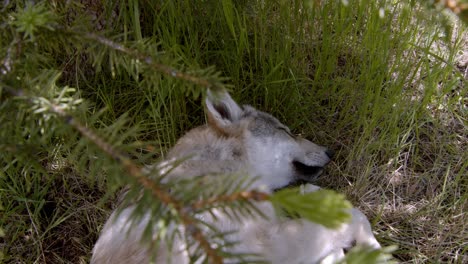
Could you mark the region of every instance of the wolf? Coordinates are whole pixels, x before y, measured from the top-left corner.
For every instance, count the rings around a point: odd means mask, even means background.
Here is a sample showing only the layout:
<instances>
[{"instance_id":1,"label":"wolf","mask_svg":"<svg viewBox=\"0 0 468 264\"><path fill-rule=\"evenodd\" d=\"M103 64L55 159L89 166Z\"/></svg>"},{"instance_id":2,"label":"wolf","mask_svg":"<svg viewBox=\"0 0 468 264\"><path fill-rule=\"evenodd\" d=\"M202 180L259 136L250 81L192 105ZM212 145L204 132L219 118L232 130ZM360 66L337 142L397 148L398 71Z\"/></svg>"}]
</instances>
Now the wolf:
<instances>
[{"instance_id":1,"label":"wolf","mask_svg":"<svg viewBox=\"0 0 468 264\"><path fill-rule=\"evenodd\" d=\"M188 179L202 175L214 174L247 175L256 179L249 189L272 193L283 188L301 185L304 192L313 192L320 188L309 183L322 173L325 166L331 161L333 151L293 134L290 129L273 116L248 105L238 105L226 91L216 92L208 91L205 103L208 124L192 129L183 136L168 153L166 159L156 166L160 173L174 179ZM269 202L256 202L256 206L265 217L246 217L242 219L231 219L221 210L196 216L222 232L230 232L226 239L238 243L230 248L230 253L252 253L271 263L333 263L344 258L344 250L355 244L365 245L375 248L381 248L373 234L368 219L356 208L349 210L353 220L337 229L328 229L321 225L304 220L280 217ZM147 213L137 223L133 222L132 215L137 206L131 205L118 212L113 212L104 226L100 236L93 249L91 264L120 263L190 263L190 248L181 239L172 242L172 248L162 242L154 250L140 242L144 230L153 216ZM171 227L180 231L184 234L184 227ZM177 166L170 165L179 160ZM154 225L153 230L159 228Z\"/></svg>"}]
</instances>

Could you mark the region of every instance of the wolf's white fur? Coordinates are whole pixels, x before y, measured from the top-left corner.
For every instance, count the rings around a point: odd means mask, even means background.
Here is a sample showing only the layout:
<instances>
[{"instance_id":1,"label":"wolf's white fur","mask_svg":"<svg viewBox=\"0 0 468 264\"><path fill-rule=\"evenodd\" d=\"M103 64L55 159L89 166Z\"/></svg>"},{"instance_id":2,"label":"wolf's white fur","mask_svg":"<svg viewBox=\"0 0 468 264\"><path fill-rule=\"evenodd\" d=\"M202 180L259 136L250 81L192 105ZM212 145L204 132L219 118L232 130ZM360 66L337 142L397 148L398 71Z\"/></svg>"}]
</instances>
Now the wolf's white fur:
<instances>
[{"instance_id":1,"label":"wolf's white fur","mask_svg":"<svg viewBox=\"0 0 468 264\"><path fill-rule=\"evenodd\" d=\"M238 175L245 174L259 178L252 187L270 192L296 182L310 180L320 174L323 168L330 160L325 148L299 137L293 136L288 129L275 118L250 106L239 106L226 92L217 97L209 93L206 103L209 124L193 129L181 138L169 152L166 159L157 166L162 173L170 172L168 177L187 178L213 173ZM344 257L343 249L348 248L354 243L368 245L376 248L381 247L373 235L367 218L357 209L351 209L352 221L334 230L301 219L291 220L279 218L269 202L261 202L256 205L268 218L246 217L240 220L231 219L220 210L214 210L213 215L207 213L196 216L222 231L238 231L227 237L229 241L241 242L229 250L234 253L256 253L272 263L331 263ZM131 216L136 206L128 206L119 214L113 213L105 225L101 235L94 248L91 263L150 263L152 255L156 256L155 263L188 263L190 250L182 241L176 239L171 250L162 242L156 252L149 252L148 247L140 242L143 231L152 216L147 213L135 223ZM183 162L169 172L173 161L185 158ZM304 188L305 192L317 191L318 187L308 184ZM172 226L171 230L177 229L184 234L184 226ZM156 224L153 229L158 229Z\"/></svg>"}]
</instances>

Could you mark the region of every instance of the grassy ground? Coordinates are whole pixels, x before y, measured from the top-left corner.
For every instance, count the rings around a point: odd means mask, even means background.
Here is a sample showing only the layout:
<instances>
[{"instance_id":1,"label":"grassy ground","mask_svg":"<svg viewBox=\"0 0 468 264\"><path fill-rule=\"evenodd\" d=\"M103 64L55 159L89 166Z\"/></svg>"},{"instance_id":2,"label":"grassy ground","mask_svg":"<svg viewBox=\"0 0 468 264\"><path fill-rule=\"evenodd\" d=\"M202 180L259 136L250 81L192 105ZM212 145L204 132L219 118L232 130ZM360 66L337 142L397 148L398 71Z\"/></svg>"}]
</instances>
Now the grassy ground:
<instances>
[{"instance_id":1,"label":"grassy ground","mask_svg":"<svg viewBox=\"0 0 468 264\"><path fill-rule=\"evenodd\" d=\"M73 5L50 5L46 7L61 14L61 21L70 28L100 34L139 52L152 55L158 62L198 76L217 79L211 71L201 70L213 66L225 76L237 101L253 105L276 116L294 131L322 145L336 149L336 158L320 181L320 185L343 193L370 218L379 241L384 245L399 245L393 256L402 263L467 263L468 222L467 211L468 160L467 31L463 26L449 19L443 23L441 13L401 1L304 1L275 1L268 4L264 1L161 1L156 4L151 1L108 1L105 5L89 0ZM22 108L14 115L6 114L16 103L1 99L1 121L4 125L0 147L3 171L0 178L0 248L5 263L86 263L103 223L113 207L113 194L107 191L118 185L111 177L120 172L96 150L83 143L74 131L65 136L38 121L31 125L31 108ZM75 87L86 102L85 112L79 115L115 145L148 163L162 155L184 131L204 122L200 97L195 96L202 90L186 81L161 75L158 69L145 67L135 54L124 54L115 46L108 47L88 39L74 44L58 37L54 44L38 38L36 46L25 43L15 73L35 84L54 78L55 70L62 71L57 84ZM45 64L28 62L28 52L43 54ZM4 59L9 44L5 38L0 41ZM40 69L40 74L28 74L30 69ZM10 6L12 12L21 8ZM80 19L81 12L89 16Z\"/></svg>"}]
</instances>

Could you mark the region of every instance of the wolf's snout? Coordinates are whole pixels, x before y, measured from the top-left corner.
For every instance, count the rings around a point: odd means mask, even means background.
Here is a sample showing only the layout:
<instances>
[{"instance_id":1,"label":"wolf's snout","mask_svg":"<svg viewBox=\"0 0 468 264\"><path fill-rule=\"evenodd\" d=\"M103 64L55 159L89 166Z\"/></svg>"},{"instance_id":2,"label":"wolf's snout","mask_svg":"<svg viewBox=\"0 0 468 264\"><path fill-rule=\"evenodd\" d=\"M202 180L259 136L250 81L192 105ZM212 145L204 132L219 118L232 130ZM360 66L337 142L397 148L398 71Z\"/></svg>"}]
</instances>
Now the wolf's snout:
<instances>
[{"instance_id":1,"label":"wolf's snout","mask_svg":"<svg viewBox=\"0 0 468 264\"><path fill-rule=\"evenodd\" d=\"M332 159L334 157L335 153L336 152L330 149L326 149L328 150L325 150L325 154L329 157L328 158Z\"/></svg>"}]
</instances>

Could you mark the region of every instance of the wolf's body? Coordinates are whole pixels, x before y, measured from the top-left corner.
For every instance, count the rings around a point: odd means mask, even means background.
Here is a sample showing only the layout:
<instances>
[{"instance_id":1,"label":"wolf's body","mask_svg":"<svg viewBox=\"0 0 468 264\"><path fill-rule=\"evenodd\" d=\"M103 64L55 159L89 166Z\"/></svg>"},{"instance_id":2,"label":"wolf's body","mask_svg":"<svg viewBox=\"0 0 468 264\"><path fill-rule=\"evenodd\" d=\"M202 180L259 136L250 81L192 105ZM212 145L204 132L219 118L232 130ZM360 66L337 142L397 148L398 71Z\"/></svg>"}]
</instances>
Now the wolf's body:
<instances>
[{"instance_id":1,"label":"wolf's body","mask_svg":"<svg viewBox=\"0 0 468 264\"><path fill-rule=\"evenodd\" d=\"M223 93L219 98L209 95L206 101L208 124L194 129L181 138L169 152L166 160L157 166L164 171L168 164L177 159L186 159L168 173L168 177L186 178L215 173L246 175L259 178L251 187L269 192L303 181L307 182L319 175L324 167L330 160L330 152L325 148L291 134L289 129L272 116L248 106L238 106L227 93ZM330 263L343 257L343 249L351 247L353 243L369 245L376 248L380 247L373 235L367 218L357 209L351 209L352 221L335 230L328 229L320 225L302 219L288 220L279 218L269 202L259 202L257 206L267 218L247 217L239 221L230 219L220 211L214 211L216 222L209 213L197 216L222 231L238 231L227 237L231 241L240 241L231 250L232 252L255 253L273 263ZM188 252L185 244L176 240L171 253L162 242L156 252L149 252L148 247L140 242L143 231L151 217L148 212L136 225L130 220L134 207L126 207L118 216L114 211L104 227L101 235L94 248L91 263L150 263L152 256L156 256L155 263L189 263ZM319 188L308 184L307 191L314 191ZM184 227L174 227L182 232Z\"/></svg>"}]
</instances>

